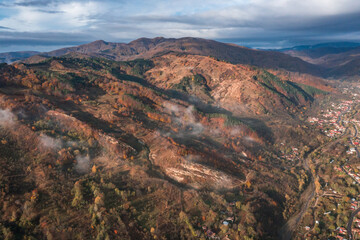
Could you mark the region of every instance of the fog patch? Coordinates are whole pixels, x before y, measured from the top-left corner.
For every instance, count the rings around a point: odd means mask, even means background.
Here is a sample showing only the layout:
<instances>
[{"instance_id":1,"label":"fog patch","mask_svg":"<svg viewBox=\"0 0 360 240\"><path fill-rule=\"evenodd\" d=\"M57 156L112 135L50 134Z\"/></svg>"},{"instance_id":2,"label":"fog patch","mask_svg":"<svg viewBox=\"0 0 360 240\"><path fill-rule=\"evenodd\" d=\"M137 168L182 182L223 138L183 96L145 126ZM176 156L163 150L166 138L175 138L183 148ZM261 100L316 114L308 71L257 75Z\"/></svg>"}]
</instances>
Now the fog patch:
<instances>
[{"instance_id":1,"label":"fog patch","mask_svg":"<svg viewBox=\"0 0 360 240\"><path fill-rule=\"evenodd\" d=\"M194 113L195 109L194 106L185 107L167 102L163 104L163 105L165 112L166 112L172 115L173 122L183 127L187 131L178 134L181 135L186 135L184 134L196 135L200 134L204 131L205 127L199 122L198 122Z\"/></svg>"},{"instance_id":2,"label":"fog patch","mask_svg":"<svg viewBox=\"0 0 360 240\"><path fill-rule=\"evenodd\" d=\"M244 140L250 142L256 142L256 140L252 137L248 136L244 136L243 139Z\"/></svg>"},{"instance_id":3,"label":"fog patch","mask_svg":"<svg viewBox=\"0 0 360 240\"><path fill-rule=\"evenodd\" d=\"M252 112L251 108L250 108L245 104L241 103L237 103L235 104L231 102L232 103L227 102L223 102L219 105L222 107L227 110L237 114L242 114Z\"/></svg>"},{"instance_id":4,"label":"fog patch","mask_svg":"<svg viewBox=\"0 0 360 240\"><path fill-rule=\"evenodd\" d=\"M196 163L197 162L201 159L200 156L191 154L187 155L184 157L187 161L188 162Z\"/></svg>"},{"instance_id":5,"label":"fog patch","mask_svg":"<svg viewBox=\"0 0 360 240\"><path fill-rule=\"evenodd\" d=\"M57 139L44 134L43 133L40 137L40 141L41 145L47 148L49 148L55 150L61 149L63 145L63 143L61 139Z\"/></svg>"},{"instance_id":6,"label":"fog patch","mask_svg":"<svg viewBox=\"0 0 360 240\"><path fill-rule=\"evenodd\" d=\"M89 155L80 155L76 156L76 163L75 168L78 173L85 173L89 172L90 168L90 159Z\"/></svg>"},{"instance_id":7,"label":"fog patch","mask_svg":"<svg viewBox=\"0 0 360 240\"><path fill-rule=\"evenodd\" d=\"M209 132L210 132L211 135L215 136L219 136L223 133L222 132L220 129L216 128L210 128Z\"/></svg>"},{"instance_id":8,"label":"fog patch","mask_svg":"<svg viewBox=\"0 0 360 240\"><path fill-rule=\"evenodd\" d=\"M178 105L167 102L166 102L164 103L163 104L164 110L168 113L178 113L180 111L180 107Z\"/></svg>"},{"instance_id":9,"label":"fog patch","mask_svg":"<svg viewBox=\"0 0 360 240\"><path fill-rule=\"evenodd\" d=\"M241 127L236 127L231 129L230 133L232 136L241 135L244 131L245 130Z\"/></svg>"},{"instance_id":10,"label":"fog patch","mask_svg":"<svg viewBox=\"0 0 360 240\"><path fill-rule=\"evenodd\" d=\"M4 109L6 110L0 109L0 126L3 127L8 127L14 125L17 118L16 117L9 109Z\"/></svg>"}]
</instances>

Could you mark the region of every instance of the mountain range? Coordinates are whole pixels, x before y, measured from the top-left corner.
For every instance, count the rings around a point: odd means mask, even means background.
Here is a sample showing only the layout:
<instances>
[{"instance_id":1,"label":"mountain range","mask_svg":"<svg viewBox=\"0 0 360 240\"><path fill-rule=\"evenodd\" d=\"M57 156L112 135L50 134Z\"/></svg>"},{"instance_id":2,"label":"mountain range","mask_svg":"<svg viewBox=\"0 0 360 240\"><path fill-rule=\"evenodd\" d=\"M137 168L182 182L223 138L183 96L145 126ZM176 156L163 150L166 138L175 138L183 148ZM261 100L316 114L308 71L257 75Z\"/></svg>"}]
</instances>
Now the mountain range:
<instances>
[{"instance_id":1,"label":"mountain range","mask_svg":"<svg viewBox=\"0 0 360 240\"><path fill-rule=\"evenodd\" d=\"M279 50L289 55L295 57L299 58L309 63L329 69L323 76L330 77L346 77L350 78L355 76L359 76L360 56L360 44L358 43L344 42L346 43L332 43L320 44L309 46L300 46L292 48Z\"/></svg>"},{"instance_id":2,"label":"mountain range","mask_svg":"<svg viewBox=\"0 0 360 240\"><path fill-rule=\"evenodd\" d=\"M24 60L28 63L32 63L40 61L50 57L58 57L63 55L76 53L94 57L101 57L117 61L122 61L138 59L148 59L171 52L191 54L196 55L209 56L235 64L246 64L271 69L283 69L289 71L310 74L316 76L328 78L337 77L342 77L346 79L356 79L359 75L357 68L359 64L359 60L360 44L349 42L337 42L312 45L305 45L277 50L261 50L248 48L232 44L228 44L206 39L194 38L167 39L160 37L151 39L147 38L141 38L128 43L117 43L107 42L100 40L79 46L59 49L49 52L13 52L0 54L0 62L11 62Z\"/></svg>"},{"instance_id":3,"label":"mountain range","mask_svg":"<svg viewBox=\"0 0 360 240\"><path fill-rule=\"evenodd\" d=\"M12 52L0 53L0 63L10 63L28 58L34 55L40 54L40 52L34 51L20 51L16 52Z\"/></svg>"},{"instance_id":4,"label":"mountain range","mask_svg":"<svg viewBox=\"0 0 360 240\"><path fill-rule=\"evenodd\" d=\"M75 47L65 48L41 54L42 57L51 57L62 56L71 53L76 53L85 54L90 56L103 57L111 60L120 61L132 60L141 58L146 59L172 52L183 53L206 56L211 56L221 60L236 64L245 64L268 68L280 68L291 71L300 71L304 73L319 75L322 70L318 67L298 59L279 52L271 51L264 51L247 48L232 44L227 44L211 40L195 38L165 39L167 38L158 37L153 39L143 38L138 39L127 44L123 43L116 43L106 42L101 40ZM32 57L28 61L32 61Z\"/></svg>"},{"instance_id":5,"label":"mountain range","mask_svg":"<svg viewBox=\"0 0 360 240\"><path fill-rule=\"evenodd\" d=\"M142 38L126 44L97 41L92 43L35 55L12 64L0 63L0 202L1 206L0 237L23 239L200 239L217 237L223 239L278 239L278 230L301 204L299 198L306 186L310 186L310 174L299 159L311 149L315 149L324 142L324 135L306 123L307 113L318 106L321 101L342 96L338 81L323 78L325 66L319 66L281 52L256 50L209 40L193 38L170 39L160 38Z\"/></svg>"}]
</instances>

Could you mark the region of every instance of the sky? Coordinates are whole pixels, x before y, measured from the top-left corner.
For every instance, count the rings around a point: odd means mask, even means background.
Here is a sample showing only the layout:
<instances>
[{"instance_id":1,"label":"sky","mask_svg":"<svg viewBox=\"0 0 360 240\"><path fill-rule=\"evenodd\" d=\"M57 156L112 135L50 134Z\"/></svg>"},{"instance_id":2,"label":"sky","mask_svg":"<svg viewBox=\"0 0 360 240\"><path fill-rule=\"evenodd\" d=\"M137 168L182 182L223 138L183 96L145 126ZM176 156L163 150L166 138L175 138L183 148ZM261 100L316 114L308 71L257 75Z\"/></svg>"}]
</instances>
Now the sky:
<instances>
[{"instance_id":1,"label":"sky","mask_svg":"<svg viewBox=\"0 0 360 240\"><path fill-rule=\"evenodd\" d=\"M90 0L0 0L0 52L31 50L42 51L47 51L67 46L77 45L101 39L112 42L127 42L142 37L147 37L151 38L160 36L169 38L196 37L211 39L257 48L280 48L298 45L340 41L360 42L360 0L208 0Z\"/></svg>"}]
</instances>

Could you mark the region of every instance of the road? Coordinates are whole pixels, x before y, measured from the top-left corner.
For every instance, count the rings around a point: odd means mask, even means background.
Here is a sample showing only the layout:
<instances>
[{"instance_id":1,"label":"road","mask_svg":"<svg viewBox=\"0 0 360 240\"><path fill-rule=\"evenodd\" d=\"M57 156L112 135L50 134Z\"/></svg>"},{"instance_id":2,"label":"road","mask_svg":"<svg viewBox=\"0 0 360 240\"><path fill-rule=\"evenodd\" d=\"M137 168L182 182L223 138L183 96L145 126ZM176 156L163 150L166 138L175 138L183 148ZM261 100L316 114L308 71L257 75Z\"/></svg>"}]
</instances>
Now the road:
<instances>
[{"instance_id":1,"label":"road","mask_svg":"<svg viewBox=\"0 0 360 240\"><path fill-rule=\"evenodd\" d=\"M358 132L356 124L352 123L354 127L355 131L354 137L357 137Z\"/></svg>"},{"instance_id":2,"label":"road","mask_svg":"<svg viewBox=\"0 0 360 240\"><path fill-rule=\"evenodd\" d=\"M352 226L354 217L360 212L360 208L359 208L353 212L352 213L349 220L347 227L347 229L349 240L353 240L354 239L352 233Z\"/></svg>"},{"instance_id":3,"label":"road","mask_svg":"<svg viewBox=\"0 0 360 240\"><path fill-rule=\"evenodd\" d=\"M354 134L354 138L356 138L358 134L358 132L357 125L353 123L351 124L353 124L355 133ZM356 154L357 152L357 157L360 158L360 154L358 149L357 146L353 145L355 148Z\"/></svg>"},{"instance_id":4,"label":"road","mask_svg":"<svg viewBox=\"0 0 360 240\"><path fill-rule=\"evenodd\" d=\"M289 219L280 230L279 232L280 238L282 240L289 240L291 239L293 234L297 227L300 223L303 217L307 211L311 202L315 196L315 187L314 178L311 174L311 181L307 188L306 189L302 194L300 200L302 203L300 210L291 217ZM305 159L303 163L303 167L307 170L311 171L308 164L308 159Z\"/></svg>"},{"instance_id":5,"label":"road","mask_svg":"<svg viewBox=\"0 0 360 240\"><path fill-rule=\"evenodd\" d=\"M311 202L315 195L315 185L313 181L312 181L308 187L304 192L301 197L300 203L301 202L303 202L303 204L299 212L298 212L289 219L283 227L279 230L281 240L289 240L291 239L293 234L297 227L300 223L307 210L308 209Z\"/></svg>"},{"instance_id":6,"label":"road","mask_svg":"<svg viewBox=\"0 0 360 240\"><path fill-rule=\"evenodd\" d=\"M281 240L291 240L294 232L297 228L301 221L303 217L309 208L311 202L314 198L316 194L315 190L315 183L314 181L315 177L308 164L309 159L307 157L303 162L303 168L311 172L311 182L307 188L302 194L300 198L300 202L302 203L300 210L293 215L283 226L279 231L279 236ZM324 148L338 140L347 133L348 128L346 128L343 134L338 138L333 141L328 142L314 150L313 152ZM350 110L348 109L341 113L338 118L337 123L343 122L342 116ZM355 129L355 133L357 136L357 129L354 125Z\"/></svg>"}]
</instances>

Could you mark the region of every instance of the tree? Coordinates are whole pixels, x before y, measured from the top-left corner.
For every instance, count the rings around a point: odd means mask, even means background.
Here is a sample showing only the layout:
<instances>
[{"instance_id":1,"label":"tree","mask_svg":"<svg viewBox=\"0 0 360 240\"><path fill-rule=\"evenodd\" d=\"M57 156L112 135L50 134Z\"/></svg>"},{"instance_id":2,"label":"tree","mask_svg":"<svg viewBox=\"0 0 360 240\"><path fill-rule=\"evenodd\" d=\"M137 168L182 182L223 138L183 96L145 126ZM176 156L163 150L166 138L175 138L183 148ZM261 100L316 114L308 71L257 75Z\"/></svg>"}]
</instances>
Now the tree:
<instances>
[{"instance_id":1,"label":"tree","mask_svg":"<svg viewBox=\"0 0 360 240\"><path fill-rule=\"evenodd\" d=\"M81 207L84 203L84 201L82 191L82 185L80 181L76 181L78 182L75 182L73 190L74 196L74 198L72 202L72 206L77 208Z\"/></svg>"}]
</instances>

